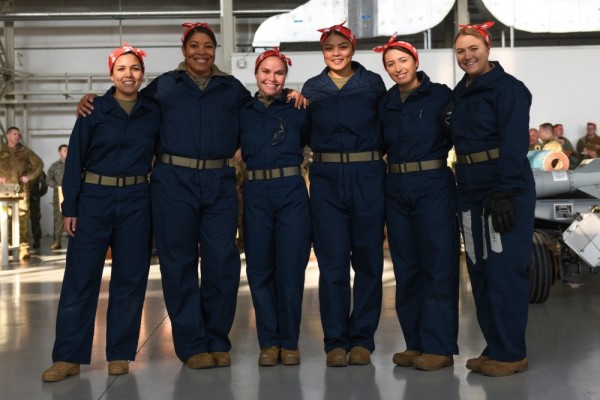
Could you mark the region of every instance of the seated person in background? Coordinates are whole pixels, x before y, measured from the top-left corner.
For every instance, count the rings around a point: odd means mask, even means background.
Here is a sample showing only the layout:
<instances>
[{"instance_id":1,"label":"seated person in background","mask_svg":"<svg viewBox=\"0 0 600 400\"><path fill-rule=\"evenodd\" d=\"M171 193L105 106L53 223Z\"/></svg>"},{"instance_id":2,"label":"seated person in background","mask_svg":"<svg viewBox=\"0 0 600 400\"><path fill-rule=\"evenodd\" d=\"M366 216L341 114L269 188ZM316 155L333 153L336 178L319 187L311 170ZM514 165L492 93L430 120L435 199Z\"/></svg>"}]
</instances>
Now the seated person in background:
<instances>
[{"instance_id":1,"label":"seated person in background","mask_svg":"<svg viewBox=\"0 0 600 400\"><path fill-rule=\"evenodd\" d=\"M586 159L597 158L598 156L598 149L600 149L600 136L597 135L596 130L596 124L593 122L588 122L586 128L586 135L579 139L576 145L576 150L577 154L581 155L582 160Z\"/></svg>"},{"instance_id":2,"label":"seated person in background","mask_svg":"<svg viewBox=\"0 0 600 400\"><path fill-rule=\"evenodd\" d=\"M539 133L538 129L534 128L530 128L529 131L529 149L530 151L535 150L541 150L541 145Z\"/></svg>"},{"instance_id":3,"label":"seated person in background","mask_svg":"<svg viewBox=\"0 0 600 400\"><path fill-rule=\"evenodd\" d=\"M572 144L564 135L564 128L562 124L555 124L553 127L553 133L556 140L560 143L562 147L562 151L569 157L571 169L575 168L579 164L581 160L580 156L576 153L574 148Z\"/></svg>"},{"instance_id":4,"label":"seated person in background","mask_svg":"<svg viewBox=\"0 0 600 400\"><path fill-rule=\"evenodd\" d=\"M552 150L559 151L561 150L556 148L558 144L555 139L553 132L553 125L547 122L539 125L539 139L541 143L542 149L547 150Z\"/></svg>"}]
</instances>

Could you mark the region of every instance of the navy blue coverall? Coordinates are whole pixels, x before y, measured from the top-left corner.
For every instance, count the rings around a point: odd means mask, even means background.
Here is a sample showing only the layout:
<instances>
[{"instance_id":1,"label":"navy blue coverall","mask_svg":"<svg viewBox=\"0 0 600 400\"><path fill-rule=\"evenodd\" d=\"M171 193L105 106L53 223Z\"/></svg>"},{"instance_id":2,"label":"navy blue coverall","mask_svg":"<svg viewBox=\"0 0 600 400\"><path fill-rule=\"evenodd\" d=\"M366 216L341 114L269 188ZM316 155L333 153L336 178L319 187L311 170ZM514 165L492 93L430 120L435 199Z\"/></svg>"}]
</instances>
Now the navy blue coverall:
<instances>
[{"instance_id":1,"label":"navy blue coverall","mask_svg":"<svg viewBox=\"0 0 600 400\"><path fill-rule=\"evenodd\" d=\"M397 170L389 168L386 181L386 222L390 252L392 258L396 280L396 310L408 349L430 354L446 355L457 354L458 315L459 249L459 234L456 213L456 194L454 176L446 161L449 151L452 146L450 134L443 121L443 112L452 99L452 92L447 86L432 82L424 72L420 71L416 75L421 84L402 103L398 86L394 85L380 102L380 114L384 140L384 149L389 167L400 164ZM438 164L430 168L417 162L440 160Z\"/></svg>"},{"instance_id":2,"label":"navy blue coverall","mask_svg":"<svg viewBox=\"0 0 600 400\"><path fill-rule=\"evenodd\" d=\"M311 228L308 192L300 167L303 161L303 147L307 144L303 133L306 111L295 108L293 103L286 103L286 95L282 94L267 107L257 99L240 111L240 132L242 155L248 171L248 178L244 185L244 233L247 275L255 310L258 338L260 349L275 346L290 350L297 349L301 318L305 271L310 256L311 240ZM293 175L271 179L269 170L279 172L286 168L293 170L298 169Z\"/></svg>"},{"instance_id":3,"label":"navy blue coverall","mask_svg":"<svg viewBox=\"0 0 600 400\"><path fill-rule=\"evenodd\" d=\"M208 352L229 352L231 345L228 335L234 318L240 275L240 262L239 251L235 245L238 211L235 170L226 166L202 169L206 160L225 160L233 156L238 146L239 136L239 108L251 99L251 95L235 77L227 75L213 75L205 89L201 90L184 70L175 70L160 75L141 92L159 103L162 115L157 163L151 176L152 210L156 245L159 257L165 303L171 320L174 345L177 356L183 361L196 354ZM163 157L175 156L198 161L192 166L183 166L163 161ZM200 257L200 281L199 285L198 257Z\"/></svg>"},{"instance_id":4,"label":"navy blue coverall","mask_svg":"<svg viewBox=\"0 0 600 400\"><path fill-rule=\"evenodd\" d=\"M64 278L58 308L56 335L52 356L53 360L84 364L90 363L97 305L107 250L111 247L112 263L107 320L106 360L135 360L151 255L151 227L150 188L146 176L150 172L160 121L160 113L155 103L140 96L129 116L113 97L114 87L105 94L95 99L93 112L89 117L77 119L69 141L69 154L65 164L62 210L64 217L77 217L76 233L69 240ZM144 176L140 183L118 187L83 182L82 175L84 171L107 177Z\"/></svg>"},{"instance_id":5,"label":"navy blue coverall","mask_svg":"<svg viewBox=\"0 0 600 400\"><path fill-rule=\"evenodd\" d=\"M302 90L303 95L310 100L308 115L308 126L310 133L309 146L314 153L338 154L341 162L322 162L315 160L310 167L310 190L311 216L313 227L313 244L319 267L319 293L321 320L324 332L324 348L327 353L335 348L350 349L355 346L361 346L373 352L375 346L373 338L379 322L382 298L383 236L385 212L385 162L378 157L383 146L378 114L378 103L387 90L381 77L353 61L354 74L340 90L327 74L328 68L306 82ZM372 152L372 161L346 162L347 153ZM350 277L350 263L355 273L352 299Z\"/></svg>"},{"instance_id":6,"label":"navy blue coverall","mask_svg":"<svg viewBox=\"0 0 600 400\"><path fill-rule=\"evenodd\" d=\"M452 135L458 157L495 149L499 149L499 157L471 164L457 163L456 170L458 205L467 256L467 264L477 311L477 318L487 344L482 354L496 361L513 362L526 358L525 334L528 315L529 289L528 266L531 260L535 199L535 185L530 165L527 158L528 146L529 113L532 96L524 84L505 72L498 62L493 62L494 68L466 86L467 75L454 88L455 102L451 122ZM511 193L514 207L515 225L509 232L500 234L493 230L490 218L485 219L485 208L493 192Z\"/></svg>"}]
</instances>

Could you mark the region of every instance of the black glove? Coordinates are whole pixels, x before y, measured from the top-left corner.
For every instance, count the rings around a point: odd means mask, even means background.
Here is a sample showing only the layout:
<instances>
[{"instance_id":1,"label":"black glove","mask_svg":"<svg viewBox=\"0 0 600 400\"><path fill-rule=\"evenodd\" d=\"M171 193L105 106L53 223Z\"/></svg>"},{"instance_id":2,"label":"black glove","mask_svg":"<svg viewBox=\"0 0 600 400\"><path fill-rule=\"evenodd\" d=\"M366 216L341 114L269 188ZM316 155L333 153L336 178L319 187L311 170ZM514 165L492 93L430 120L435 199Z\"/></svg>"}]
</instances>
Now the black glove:
<instances>
[{"instance_id":1,"label":"black glove","mask_svg":"<svg viewBox=\"0 0 600 400\"><path fill-rule=\"evenodd\" d=\"M486 220L491 214L492 220L492 225L495 231L501 234L508 232L512 229L515 223L513 202L512 200L513 194L506 192L494 192L490 197L485 213Z\"/></svg>"}]
</instances>

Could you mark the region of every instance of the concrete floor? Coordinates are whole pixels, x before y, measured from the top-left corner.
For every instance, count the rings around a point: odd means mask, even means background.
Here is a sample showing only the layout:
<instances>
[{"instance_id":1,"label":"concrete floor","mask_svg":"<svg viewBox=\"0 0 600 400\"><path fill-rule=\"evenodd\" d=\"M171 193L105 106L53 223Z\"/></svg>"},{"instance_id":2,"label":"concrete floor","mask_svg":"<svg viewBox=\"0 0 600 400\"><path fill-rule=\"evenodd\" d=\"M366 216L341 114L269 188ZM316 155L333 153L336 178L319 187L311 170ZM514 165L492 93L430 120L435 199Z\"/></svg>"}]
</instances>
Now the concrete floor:
<instances>
[{"instance_id":1,"label":"concrete floor","mask_svg":"<svg viewBox=\"0 0 600 400\"><path fill-rule=\"evenodd\" d=\"M12 262L0 272L0 398L4 400L83 399L199 399L312 399L446 399L545 399L600 399L600 274L577 274L570 283L557 282L545 304L531 305L528 332L530 369L524 373L505 378L489 378L468 371L465 367L466 360L479 354L484 345L476 321L467 273L461 275L459 355L455 357L455 366L434 373L393 366L392 354L405 348L394 310L394 282L390 260L386 258L384 306L371 365L342 368L326 368L322 345L322 332L319 318L317 288L318 269L314 257L308 265L300 346L303 363L299 366L257 367L258 347L251 299L243 270L236 319L231 333L233 365L229 368L194 370L186 368L174 355L169 320L163 303L158 265L152 265L147 294L137 360L131 364L129 375L113 377L107 375L104 353L105 316L110 268L106 268L99 306L91 366L82 366L81 374L57 383L42 383L40 374L50 365L56 310L60 290L66 250L52 253L48 249L50 242L45 238L41 252L26 262Z\"/></svg>"}]
</instances>

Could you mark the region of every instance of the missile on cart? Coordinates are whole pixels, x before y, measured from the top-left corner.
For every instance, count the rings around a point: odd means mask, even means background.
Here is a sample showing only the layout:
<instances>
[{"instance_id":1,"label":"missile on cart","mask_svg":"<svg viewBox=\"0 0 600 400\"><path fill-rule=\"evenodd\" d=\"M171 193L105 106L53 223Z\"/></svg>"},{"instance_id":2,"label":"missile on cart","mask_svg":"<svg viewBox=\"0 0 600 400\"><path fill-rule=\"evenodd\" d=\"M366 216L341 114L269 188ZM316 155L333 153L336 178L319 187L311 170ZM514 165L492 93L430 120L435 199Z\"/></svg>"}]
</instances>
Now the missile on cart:
<instances>
[{"instance_id":1,"label":"missile on cart","mask_svg":"<svg viewBox=\"0 0 600 400\"><path fill-rule=\"evenodd\" d=\"M577 169L570 171L534 171L534 175L536 187L536 197L541 198L570 193L578 190L600 199L600 159L593 159L585 164L580 165Z\"/></svg>"}]
</instances>

